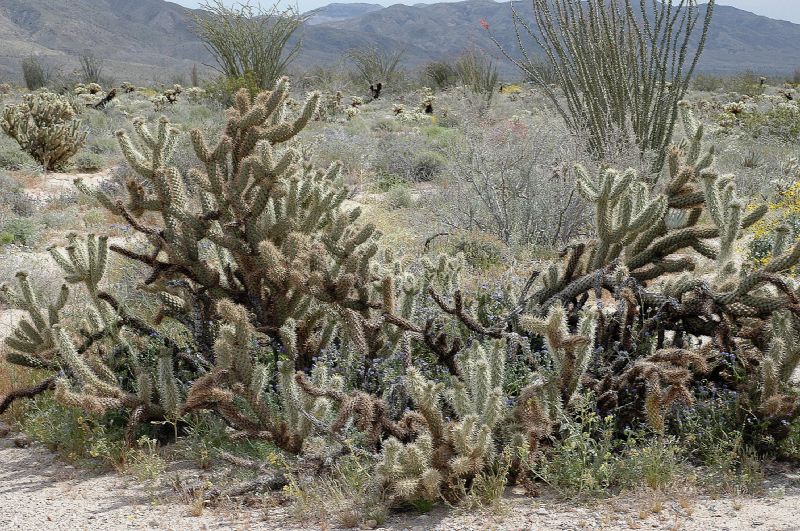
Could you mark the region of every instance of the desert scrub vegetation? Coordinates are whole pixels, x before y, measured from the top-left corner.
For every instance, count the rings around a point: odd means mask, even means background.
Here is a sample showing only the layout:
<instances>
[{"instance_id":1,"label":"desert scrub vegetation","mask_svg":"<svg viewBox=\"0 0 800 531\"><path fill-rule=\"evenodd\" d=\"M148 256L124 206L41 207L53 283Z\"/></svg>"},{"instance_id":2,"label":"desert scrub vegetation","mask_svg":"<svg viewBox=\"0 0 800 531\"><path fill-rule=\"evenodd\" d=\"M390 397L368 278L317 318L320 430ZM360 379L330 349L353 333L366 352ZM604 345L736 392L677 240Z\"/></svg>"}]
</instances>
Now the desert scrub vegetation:
<instances>
[{"instance_id":1,"label":"desert scrub vegetation","mask_svg":"<svg viewBox=\"0 0 800 531\"><path fill-rule=\"evenodd\" d=\"M499 508L507 486L533 494L546 487L567 498L700 486L726 496L760 489L768 459L797 460L800 434L797 370L799 364L796 268L800 257L795 224L798 165L780 134L751 135L744 125L721 126L716 119L732 96L693 93L657 111L680 126L652 150L665 164L656 174L637 144L598 160L589 137L577 134L552 109L545 89L525 83L499 86L488 62L480 68L492 89L491 105L460 85L451 86L442 64L426 69L436 88L394 86L378 98L363 93L366 84L316 70L302 79L322 79L335 91L308 92L281 76L265 92L251 79L242 87L234 75L224 80L229 109L215 91L192 92L174 85L122 91L98 109L114 88L81 84L70 95L87 131L86 148L72 159L75 169L102 168L102 176L81 177L71 193L48 198L27 193L37 177L25 164L14 165L0 183L0 237L12 238L2 249L0 312L11 317L0 373L0 413L11 413L25 434L70 458L125 470L152 486L165 481L170 459L190 460L203 470L231 464L237 472L191 490L193 504L268 490L298 515L352 526L382 523L394 509L429 510L437 504Z\"/></svg>"},{"instance_id":2,"label":"desert scrub vegetation","mask_svg":"<svg viewBox=\"0 0 800 531\"><path fill-rule=\"evenodd\" d=\"M21 417L31 436L77 459L89 457L131 471L151 483L165 466L152 441L193 449L204 467L221 458L250 470L230 492L279 487L300 511L310 506L348 525L383 519L391 508L410 506L423 511L438 502L495 505L510 482L534 491L543 483L565 496L591 496L645 486L656 491L707 469L730 489L758 483L760 458L791 452L798 409L792 376L799 362L792 272L800 257L794 237L760 228L767 259L745 263L738 257L750 234L777 211L740 196L732 178L715 171L715 154L688 102L679 108L684 138L669 149L658 187L635 171L576 164L584 153L565 130L542 128L539 112L508 114L521 99L500 95L490 111L479 109L459 89L432 100L425 90L411 97L447 113L447 128L429 115L422 123L398 120L388 104L368 103L352 121L322 122L317 111L325 95L311 93L302 104L291 98L288 81L281 78L273 89L254 98L241 89L223 127L213 125L219 115L179 101L168 107L172 119L140 105L143 115L115 134L124 161L123 188L77 182L80 193L102 207L127 236L120 241L79 229L48 251L65 278L62 289L39 290L37 279L22 273L3 287L3 301L24 315L5 343L7 360L31 379L7 393L1 409L32 395L36 404ZM380 156L411 138L410 152L431 151L432 177L357 157L347 171L377 167L368 178L434 187L435 202L420 207L463 238L420 257L391 249L341 183L339 163L319 169L304 142L323 146L332 126L383 145ZM481 277L483 269L498 271L517 247L541 250L533 268L516 268L496 282ZM238 458L229 451L261 440ZM99 116L91 120L102 131L109 127ZM473 187L449 197L451 186ZM712 406L724 402L731 414ZM194 123L189 131L177 118Z\"/></svg>"},{"instance_id":3,"label":"desert scrub vegetation","mask_svg":"<svg viewBox=\"0 0 800 531\"><path fill-rule=\"evenodd\" d=\"M216 69L221 76L216 85L226 94L232 95L240 88L251 88L251 93L271 87L285 71L300 48L300 40L290 44L290 40L307 18L294 8L283 9L276 3L269 8L256 7L248 1L230 7L218 0L203 3L203 13L195 17L196 32L216 62Z\"/></svg>"}]
</instances>

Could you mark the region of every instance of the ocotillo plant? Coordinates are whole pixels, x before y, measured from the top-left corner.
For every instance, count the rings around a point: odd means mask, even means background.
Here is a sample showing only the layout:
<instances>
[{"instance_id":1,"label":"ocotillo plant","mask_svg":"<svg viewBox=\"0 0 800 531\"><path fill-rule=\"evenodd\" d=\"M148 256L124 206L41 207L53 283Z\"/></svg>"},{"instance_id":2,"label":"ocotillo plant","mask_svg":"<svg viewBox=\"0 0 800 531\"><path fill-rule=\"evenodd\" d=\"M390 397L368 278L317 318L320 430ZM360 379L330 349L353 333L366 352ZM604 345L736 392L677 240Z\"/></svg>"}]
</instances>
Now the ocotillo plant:
<instances>
[{"instance_id":1,"label":"ocotillo plant","mask_svg":"<svg viewBox=\"0 0 800 531\"><path fill-rule=\"evenodd\" d=\"M512 16L521 56L517 58L495 41L509 59L543 90L570 128L577 133L588 132L591 150L599 159L614 154L616 149L626 149L625 141L621 146L614 144L631 133L631 140L643 152L651 151L656 155L653 169L658 172L662 167L677 119L677 105L685 96L692 75L703 51L716 1L711 0L701 8L696 0L681 0L677 2L635 2L631 0L532 0L534 21L530 22L519 12L512 8ZM525 39L533 40L538 50L528 51L524 46ZM558 83L554 86L547 81L554 73ZM541 54L546 66L542 68Z\"/></svg>"}]
</instances>

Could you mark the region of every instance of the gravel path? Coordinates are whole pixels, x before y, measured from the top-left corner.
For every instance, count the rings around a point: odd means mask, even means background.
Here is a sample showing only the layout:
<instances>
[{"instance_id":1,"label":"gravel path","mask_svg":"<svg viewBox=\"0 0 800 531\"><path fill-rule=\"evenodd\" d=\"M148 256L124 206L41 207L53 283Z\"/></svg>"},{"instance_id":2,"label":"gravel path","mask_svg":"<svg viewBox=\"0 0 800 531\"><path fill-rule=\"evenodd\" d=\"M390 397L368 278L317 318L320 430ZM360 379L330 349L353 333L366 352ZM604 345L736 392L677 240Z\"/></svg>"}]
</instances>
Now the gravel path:
<instances>
[{"instance_id":1,"label":"gravel path","mask_svg":"<svg viewBox=\"0 0 800 531\"><path fill-rule=\"evenodd\" d=\"M241 508L232 511L207 509L199 516L191 516L191 507L168 489L149 491L132 478L114 473L95 473L67 465L57 460L52 453L37 447L17 448L10 437L0 440L0 529L67 530L118 530L141 529L190 530L254 530L303 529L289 519L283 509L262 510ZM800 530L800 471L794 470L774 475L767 487L770 495L760 498L712 499L690 495L665 497L659 500L645 494L635 494L603 501L594 505L578 506L543 497L533 498L508 493L500 513L466 513L439 508L425 515L400 514L391 517L384 529L439 530L443 531L482 530L680 529L685 530ZM314 522L304 529L330 529L328 524Z\"/></svg>"}]
</instances>

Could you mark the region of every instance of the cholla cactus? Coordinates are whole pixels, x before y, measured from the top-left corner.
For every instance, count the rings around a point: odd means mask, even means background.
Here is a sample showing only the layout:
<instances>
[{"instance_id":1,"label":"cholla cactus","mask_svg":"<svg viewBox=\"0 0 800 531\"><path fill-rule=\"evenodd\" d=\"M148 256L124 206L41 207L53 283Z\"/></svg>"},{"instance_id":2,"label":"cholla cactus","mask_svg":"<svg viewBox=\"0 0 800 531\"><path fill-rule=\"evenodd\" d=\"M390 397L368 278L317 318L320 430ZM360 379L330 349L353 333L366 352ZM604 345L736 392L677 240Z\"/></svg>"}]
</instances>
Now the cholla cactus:
<instances>
[{"instance_id":1,"label":"cholla cactus","mask_svg":"<svg viewBox=\"0 0 800 531\"><path fill-rule=\"evenodd\" d=\"M602 170L597 180L593 180L582 166L576 166L577 180L577 189L585 199L596 205L596 226L599 242L594 251L591 269L596 269L618 257L626 246L631 244L641 234L648 230L666 213L668 199L664 196L651 198L646 184L636 179L635 171L630 169L621 174L611 169Z\"/></svg>"},{"instance_id":2,"label":"cholla cactus","mask_svg":"<svg viewBox=\"0 0 800 531\"><path fill-rule=\"evenodd\" d=\"M733 102L723 105L723 112L731 114L736 116L744 112L745 108L744 103L736 101L738 102Z\"/></svg>"},{"instance_id":3,"label":"cholla cactus","mask_svg":"<svg viewBox=\"0 0 800 531\"><path fill-rule=\"evenodd\" d=\"M561 408L569 405L573 397L580 388L582 381L593 355L597 317L597 312L589 309L583 312L578 323L576 334L570 334L566 319L566 312L559 303L550 308L546 319L527 317L522 319L521 326L530 332L544 337L550 362L553 367L546 368L543 375L545 383L544 389L550 418L557 418Z\"/></svg>"},{"instance_id":4,"label":"cholla cactus","mask_svg":"<svg viewBox=\"0 0 800 531\"><path fill-rule=\"evenodd\" d=\"M770 418L796 416L800 411L800 405L790 392L790 381L800 365L800 337L797 326L796 317L788 311L776 312L771 321L771 340L759 367L761 384L759 406L761 413Z\"/></svg>"},{"instance_id":5,"label":"cholla cactus","mask_svg":"<svg viewBox=\"0 0 800 531\"><path fill-rule=\"evenodd\" d=\"M56 356L57 343L52 327L60 322L60 313L66 304L69 296L69 290L67 286L63 285L57 301L48 305L46 313L42 311L41 304L36 296L26 273L21 272L16 275L19 290L15 290L10 286L4 283L0 288L0 295L4 301L16 308L23 310L28 314L5 340L5 344L9 347L10 351L6 356L7 361L19 365L36 368L53 367Z\"/></svg>"},{"instance_id":6,"label":"cholla cactus","mask_svg":"<svg viewBox=\"0 0 800 531\"><path fill-rule=\"evenodd\" d=\"M361 112L359 108L357 107L348 107L345 111L345 115L347 119L347 120L351 120L358 116Z\"/></svg>"},{"instance_id":7,"label":"cholla cactus","mask_svg":"<svg viewBox=\"0 0 800 531\"><path fill-rule=\"evenodd\" d=\"M247 307L255 327L265 330L279 350L299 368L310 369L313 357L337 336L351 351L363 357L385 351L393 341L375 318L383 302L381 272L377 278L373 269L378 248L374 226L358 224L360 209L341 209L347 193L336 185L338 163L323 171L309 166L295 149L281 147L298 133L315 114L320 95L312 93L295 119L286 121L284 104L289 92L288 80L280 79L273 92L263 93L252 102L246 91L239 91L222 138L210 146L200 130L190 132L193 148L204 169L181 176L170 160L179 132L163 118L154 132L141 120L134 121L137 143L125 131L118 134L123 154L147 187L134 180L128 184L129 198L125 205L114 201L100 192L81 187L113 212L120 215L147 238L159 255L147 255L112 246L113 251L150 265L154 272L146 287L162 299L164 317L178 317L193 308L194 318L182 320L186 324L214 322L215 310L202 300L228 298ZM203 352L211 353L213 330L197 331ZM160 220L160 226L147 226L140 220L146 212ZM186 282L178 286L168 280L175 271L180 271ZM195 189L191 195L185 187L187 181Z\"/></svg>"},{"instance_id":8,"label":"cholla cactus","mask_svg":"<svg viewBox=\"0 0 800 531\"><path fill-rule=\"evenodd\" d=\"M168 103L173 104L177 102L178 97L184 90L182 86L176 83L173 87L164 91L163 95L166 99Z\"/></svg>"},{"instance_id":9,"label":"cholla cactus","mask_svg":"<svg viewBox=\"0 0 800 531\"><path fill-rule=\"evenodd\" d=\"M184 91L183 87L176 83L172 88L166 89L162 93L154 95L150 100L153 104L156 111L163 110L167 105L171 105L177 103L179 95Z\"/></svg>"},{"instance_id":10,"label":"cholla cactus","mask_svg":"<svg viewBox=\"0 0 800 531\"><path fill-rule=\"evenodd\" d=\"M128 183L128 199L122 203L77 181L78 187L125 220L153 246L146 254L112 245L109 249L128 259L145 263L154 272L140 287L162 303L152 324L131 316L120 302L98 288L106 258L106 239L89 238L84 246L74 238L66 254L52 252L70 282L84 284L92 304L91 325L84 328L96 339L87 344L67 326L52 338L49 331L55 323L43 322L18 336L47 343L34 348L57 350L67 365L76 367L69 380L59 383L59 398L95 411L118 406L138 411L131 422L154 417L173 419L195 409L214 409L243 433L263 434L288 451L298 451L311 426L297 412L304 411L321 422L329 420L320 407L334 398L348 406L335 410L341 430L354 414L359 429L370 432L375 446L385 430L402 438L415 421L400 425L388 418L388 407L366 393L345 396L332 381L303 381L305 395L313 395L315 386L325 387L312 402L292 399L299 393L289 377L296 368L311 369L313 358L337 338L337 347L348 355L366 359L393 351L401 343L410 351L404 330L383 325L379 318L383 303L397 317L410 317L417 298L441 274L410 276L387 253L385 266L376 262L377 235L371 225L358 225L359 209L341 209L346 193L335 184L338 164L323 172L304 163L296 150L279 147L297 134L314 114L320 96L312 94L295 120L286 121L283 104L290 88L283 78L273 91L251 101L245 90L238 94L223 137L210 147L200 131L191 131L191 141L204 169L183 176L169 163L179 132L164 118L153 131L142 119L133 121L138 143L121 131L118 136L123 153L139 178ZM175 320L192 340L191 354L158 331L163 319ZM264 402L265 382L280 380L282 392L276 412ZM107 376L117 370L138 375L140 386L121 387ZM256 341L270 345L270 366L257 362L252 347ZM142 355L130 345L143 345L158 352L155 357ZM109 351L124 355L112 369L107 363ZM187 181L195 189L191 195L186 188Z\"/></svg>"},{"instance_id":11,"label":"cholla cactus","mask_svg":"<svg viewBox=\"0 0 800 531\"><path fill-rule=\"evenodd\" d=\"M420 111L425 114L433 114L434 110L434 105L436 101L436 97L433 92L429 87L424 87L420 103Z\"/></svg>"},{"instance_id":12,"label":"cholla cactus","mask_svg":"<svg viewBox=\"0 0 800 531\"><path fill-rule=\"evenodd\" d=\"M172 389L176 384L159 385L159 399L155 399L153 386L155 382L167 384L141 364L140 353L131 346L123 334L125 327L144 328L149 334L156 332L119 309L119 303L99 288L107 266L107 238L90 235L83 239L71 234L65 251L50 248L51 255L64 272L66 284L62 288L57 302L48 306L46 319L40 308L25 274L18 274L19 294L7 286L3 288L4 298L12 304L26 311L29 317L21 321L17 328L5 342L10 351L6 360L16 364L49 369L61 373L54 382L56 398L63 404L102 414L111 409L126 408L137 413L132 418L132 424L151 418L173 417L158 402L169 405L172 399L177 400L177 391L174 397L167 397L162 389ZM61 313L71 295L67 284L82 285L88 298L89 306L84 321L74 334L65 325ZM133 388L123 388L114 369L122 363L134 374L136 382Z\"/></svg>"},{"instance_id":13,"label":"cholla cactus","mask_svg":"<svg viewBox=\"0 0 800 531\"><path fill-rule=\"evenodd\" d=\"M67 163L84 145L87 133L81 130L81 121L75 118L75 111L67 98L48 92L39 92L25 95L21 104L8 106L4 108L0 125L5 133L16 140L22 149L28 153L48 171L63 168Z\"/></svg>"},{"instance_id":14,"label":"cholla cactus","mask_svg":"<svg viewBox=\"0 0 800 531\"><path fill-rule=\"evenodd\" d=\"M186 96L189 101L193 103L198 103L202 101L206 96L206 92L203 88L197 87L191 87L185 90Z\"/></svg>"},{"instance_id":15,"label":"cholla cactus","mask_svg":"<svg viewBox=\"0 0 800 531\"><path fill-rule=\"evenodd\" d=\"M338 92L324 94L321 100L315 120L328 121L332 119L336 116L342 114L345 110L343 103L344 97L341 91L336 91Z\"/></svg>"},{"instance_id":16,"label":"cholla cactus","mask_svg":"<svg viewBox=\"0 0 800 531\"><path fill-rule=\"evenodd\" d=\"M403 444L396 439L390 439L384 444L381 463L377 466L378 478L383 487L393 494L395 501L433 500L440 494L448 497L448 492L461 482L470 480L492 463L495 456L494 429L507 418L509 411L502 388L505 376L505 345L500 341L483 346L476 343L462 354L458 361L463 379L455 382L453 388L445 393L443 384L429 381L415 368L408 369L407 384L415 406L427 423L427 432L412 442ZM442 410L442 401L445 397L457 416L457 420L447 421Z\"/></svg>"},{"instance_id":17,"label":"cholla cactus","mask_svg":"<svg viewBox=\"0 0 800 531\"><path fill-rule=\"evenodd\" d=\"M430 434L424 434L412 443L404 444L394 438L390 438L384 443L381 460L374 469L377 477L382 479L384 483L383 488L387 489L391 498L400 501L437 501L441 494L440 490L444 479L439 471L433 467L433 442Z\"/></svg>"},{"instance_id":18,"label":"cholla cactus","mask_svg":"<svg viewBox=\"0 0 800 531\"><path fill-rule=\"evenodd\" d=\"M621 405L620 396L624 394L635 396L633 410L621 414L618 422L628 421L630 417L641 415L645 417L652 428L660 432L664 430L666 410L674 403L681 402L688 406L694 402L689 386L694 374L706 374L709 368L706 358L709 348L696 351L674 348L660 350L647 357L636 362L619 376L608 376L597 389L599 406L604 410L611 411Z\"/></svg>"}]
</instances>

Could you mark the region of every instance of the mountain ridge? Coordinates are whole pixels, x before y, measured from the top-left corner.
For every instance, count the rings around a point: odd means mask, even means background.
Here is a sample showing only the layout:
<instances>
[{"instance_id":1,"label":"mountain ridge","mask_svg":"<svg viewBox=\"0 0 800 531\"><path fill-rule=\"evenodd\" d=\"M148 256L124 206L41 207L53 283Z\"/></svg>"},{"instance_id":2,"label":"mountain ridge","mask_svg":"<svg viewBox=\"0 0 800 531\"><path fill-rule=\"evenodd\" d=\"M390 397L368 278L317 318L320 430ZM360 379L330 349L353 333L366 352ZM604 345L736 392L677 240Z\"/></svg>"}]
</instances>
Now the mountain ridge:
<instances>
[{"instance_id":1,"label":"mountain ridge","mask_svg":"<svg viewBox=\"0 0 800 531\"><path fill-rule=\"evenodd\" d=\"M80 54L89 50L105 60L106 72L119 81L147 82L168 81L178 73L187 75L193 66L212 63L208 51L192 31L194 15L202 12L162 0L21 0L0 0L0 39L4 52L0 57L0 79L19 80L21 59L32 54L39 55L47 62L68 71L77 67ZM405 63L413 68L431 60L453 58L467 49L479 47L503 62L502 56L478 21L485 20L498 40L514 55L516 48L510 5L489 0L468 0L461 2L431 4L380 6L376 4L332 4L310 12L311 20L301 29L304 46L297 59L298 69L318 65L341 65L344 52L354 47L373 46L384 49L406 49ZM716 6L707 46L698 69L716 73L732 73L750 68L765 74L792 72L800 63L790 52L800 39L800 24L772 19L728 6ZM529 2L514 5L524 13L531 14ZM506 63L505 72L512 75L513 71Z\"/></svg>"}]
</instances>

